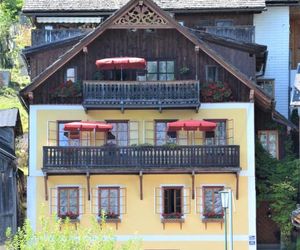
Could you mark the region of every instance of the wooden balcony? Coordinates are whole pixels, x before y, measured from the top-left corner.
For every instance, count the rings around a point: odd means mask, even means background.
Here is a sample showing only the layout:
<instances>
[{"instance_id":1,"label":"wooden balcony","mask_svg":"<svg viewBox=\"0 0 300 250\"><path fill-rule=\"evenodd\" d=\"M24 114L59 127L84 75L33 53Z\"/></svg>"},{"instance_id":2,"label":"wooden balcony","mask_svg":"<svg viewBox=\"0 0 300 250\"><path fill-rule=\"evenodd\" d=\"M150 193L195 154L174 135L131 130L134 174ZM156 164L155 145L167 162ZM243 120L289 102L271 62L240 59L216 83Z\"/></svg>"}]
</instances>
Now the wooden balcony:
<instances>
[{"instance_id":1,"label":"wooden balcony","mask_svg":"<svg viewBox=\"0 0 300 250\"><path fill-rule=\"evenodd\" d=\"M208 26L204 27L205 31L212 34L224 37L224 38L228 38L236 40L243 42L252 43L254 43L255 39L255 27L250 25L243 25L239 26L223 26L225 27L219 26Z\"/></svg>"},{"instance_id":2,"label":"wooden balcony","mask_svg":"<svg viewBox=\"0 0 300 250\"><path fill-rule=\"evenodd\" d=\"M83 82L83 105L85 109L103 109L110 108L123 109L154 108L162 109L165 108L189 108L198 109L200 105L200 88L199 81L186 81L160 81L150 82L152 81L145 82L137 81L133 82L123 81L87 81Z\"/></svg>"},{"instance_id":3,"label":"wooden balcony","mask_svg":"<svg viewBox=\"0 0 300 250\"><path fill-rule=\"evenodd\" d=\"M81 35L83 35L90 31L90 29L54 29L50 30L42 29L33 29L31 35L32 46L36 46L50 43L55 42L66 39Z\"/></svg>"},{"instance_id":4,"label":"wooden balcony","mask_svg":"<svg viewBox=\"0 0 300 250\"><path fill-rule=\"evenodd\" d=\"M113 146L91 147L54 147L47 146L43 148L43 171L47 173L83 173L87 172L94 173L128 173L135 173L140 171L147 172L164 172L173 171L182 172L194 170L201 172L238 172L240 169L240 159L239 146L235 145L217 146L182 146L176 145L174 146L135 146L121 147Z\"/></svg>"}]
</instances>

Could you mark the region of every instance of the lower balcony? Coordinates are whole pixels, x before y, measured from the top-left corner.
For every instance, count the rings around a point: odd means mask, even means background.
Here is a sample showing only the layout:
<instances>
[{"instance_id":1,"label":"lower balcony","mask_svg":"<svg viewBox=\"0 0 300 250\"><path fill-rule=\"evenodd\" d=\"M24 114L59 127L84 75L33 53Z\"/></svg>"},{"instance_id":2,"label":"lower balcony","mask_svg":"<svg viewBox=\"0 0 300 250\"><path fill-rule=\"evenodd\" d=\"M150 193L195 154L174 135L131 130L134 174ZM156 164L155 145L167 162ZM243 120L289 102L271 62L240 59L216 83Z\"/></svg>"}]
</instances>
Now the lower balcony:
<instances>
[{"instance_id":1,"label":"lower balcony","mask_svg":"<svg viewBox=\"0 0 300 250\"><path fill-rule=\"evenodd\" d=\"M140 171L152 173L163 173L168 172L183 173L192 171L203 172L239 172L240 168L240 150L238 145L225 145L205 146L201 145L189 146L170 145L172 146L130 146L126 147L112 146L90 147L61 147L45 146L43 149L43 171L46 173L104 173L137 173Z\"/></svg>"},{"instance_id":2,"label":"lower balcony","mask_svg":"<svg viewBox=\"0 0 300 250\"><path fill-rule=\"evenodd\" d=\"M143 109L147 108L151 109L156 108L160 109L167 108L187 108L198 109L200 105L200 87L198 81L186 80L180 81L131 81L87 81L83 82L83 105L85 109L103 109L107 108L124 109Z\"/></svg>"}]
</instances>

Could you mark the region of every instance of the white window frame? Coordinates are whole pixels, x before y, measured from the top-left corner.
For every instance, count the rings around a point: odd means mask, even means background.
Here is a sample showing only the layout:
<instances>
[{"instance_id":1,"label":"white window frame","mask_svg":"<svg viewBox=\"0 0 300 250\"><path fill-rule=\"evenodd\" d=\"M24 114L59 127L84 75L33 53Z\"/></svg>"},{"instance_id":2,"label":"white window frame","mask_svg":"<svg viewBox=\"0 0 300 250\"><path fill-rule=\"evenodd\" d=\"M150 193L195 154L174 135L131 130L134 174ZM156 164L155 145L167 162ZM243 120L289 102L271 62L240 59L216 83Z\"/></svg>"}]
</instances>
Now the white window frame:
<instances>
[{"instance_id":1,"label":"white window frame","mask_svg":"<svg viewBox=\"0 0 300 250\"><path fill-rule=\"evenodd\" d=\"M186 191L186 185L182 184L161 184L160 187L160 206L159 210L160 212L160 218L163 219L165 218L162 216L163 212L163 195L162 191L164 187L182 187L183 191L183 201L182 208L183 210L182 217L180 218L185 219L186 217L186 210L185 212L187 202L186 197L187 196ZM156 211L156 194L155 192L154 198L155 200L154 205L155 213ZM156 188L155 191L156 193Z\"/></svg>"}]
</instances>

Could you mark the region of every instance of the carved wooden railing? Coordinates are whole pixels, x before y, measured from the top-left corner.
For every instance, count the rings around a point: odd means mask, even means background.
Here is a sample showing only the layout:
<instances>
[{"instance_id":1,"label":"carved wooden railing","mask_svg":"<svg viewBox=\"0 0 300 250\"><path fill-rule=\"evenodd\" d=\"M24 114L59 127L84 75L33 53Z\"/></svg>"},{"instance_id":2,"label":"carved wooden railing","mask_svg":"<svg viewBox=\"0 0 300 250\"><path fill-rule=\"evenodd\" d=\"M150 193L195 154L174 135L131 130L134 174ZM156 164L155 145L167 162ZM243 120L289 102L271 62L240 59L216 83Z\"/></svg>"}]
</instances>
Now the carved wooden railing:
<instances>
[{"instance_id":1,"label":"carved wooden railing","mask_svg":"<svg viewBox=\"0 0 300 250\"><path fill-rule=\"evenodd\" d=\"M235 145L217 146L181 146L135 146L121 147L113 146L91 147L55 147L45 146L43 149L43 170L47 172L52 171L63 170L67 172L74 170L83 170L87 171L93 169L104 170L107 168L120 168L130 170L135 170L165 168L208 168L212 170L219 169L240 168L239 146Z\"/></svg>"},{"instance_id":2,"label":"carved wooden railing","mask_svg":"<svg viewBox=\"0 0 300 250\"><path fill-rule=\"evenodd\" d=\"M154 82L148 81L148 82L108 81L103 82L95 81L85 81L83 84L83 106L88 109L91 108L113 108L113 107L122 109L127 108L171 108L175 107L198 108L200 105L200 89L198 81L158 81Z\"/></svg>"}]
</instances>

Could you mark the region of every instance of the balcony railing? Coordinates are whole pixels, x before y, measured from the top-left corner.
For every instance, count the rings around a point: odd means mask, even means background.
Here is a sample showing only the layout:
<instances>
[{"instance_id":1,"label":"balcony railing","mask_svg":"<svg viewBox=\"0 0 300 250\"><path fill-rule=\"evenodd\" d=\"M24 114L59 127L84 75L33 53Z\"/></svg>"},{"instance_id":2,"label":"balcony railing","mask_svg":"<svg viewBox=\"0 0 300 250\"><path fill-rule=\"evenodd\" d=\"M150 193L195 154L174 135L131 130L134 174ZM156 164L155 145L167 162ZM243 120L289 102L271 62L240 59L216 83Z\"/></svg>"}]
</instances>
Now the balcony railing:
<instances>
[{"instance_id":1,"label":"balcony railing","mask_svg":"<svg viewBox=\"0 0 300 250\"><path fill-rule=\"evenodd\" d=\"M229 38L240 41L244 42L253 43L255 40L255 27L250 25L242 25L240 26L230 26L224 27L212 26L208 26L204 27L205 31L209 33L213 34L227 38Z\"/></svg>"},{"instance_id":2,"label":"balcony railing","mask_svg":"<svg viewBox=\"0 0 300 250\"><path fill-rule=\"evenodd\" d=\"M235 145L217 146L181 146L135 146L121 147L113 146L91 147L51 147L47 146L43 148L43 170L46 172L52 172L63 171L67 172L98 171L104 171L107 169L120 169L131 172L133 171L167 169L174 168L182 170L190 168L199 168L208 171L232 171L232 169L239 170L240 166L239 146Z\"/></svg>"},{"instance_id":3,"label":"balcony railing","mask_svg":"<svg viewBox=\"0 0 300 250\"><path fill-rule=\"evenodd\" d=\"M32 46L35 46L49 43L59 41L65 39L74 37L80 35L86 34L89 30L90 29L54 29L50 30L42 29L33 29L31 35Z\"/></svg>"},{"instance_id":4,"label":"balcony railing","mask_svg":"<svg viewBox=\"0 0 300 250\"><path fill-rule=\"evenodd\" d=\"M122 109L131 108L160 108L158 109L167 108L198 108L200 105L200 87L198 81L170 81L144 82L108 81L104 82L94 81L85 81L83 84L83 105L86 109L101 108L118 108Z\"/></svg>"}]
</instances>

